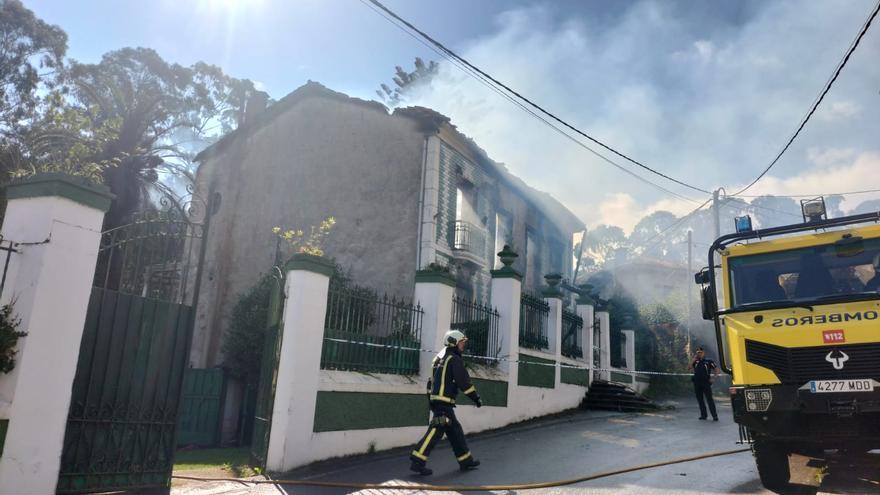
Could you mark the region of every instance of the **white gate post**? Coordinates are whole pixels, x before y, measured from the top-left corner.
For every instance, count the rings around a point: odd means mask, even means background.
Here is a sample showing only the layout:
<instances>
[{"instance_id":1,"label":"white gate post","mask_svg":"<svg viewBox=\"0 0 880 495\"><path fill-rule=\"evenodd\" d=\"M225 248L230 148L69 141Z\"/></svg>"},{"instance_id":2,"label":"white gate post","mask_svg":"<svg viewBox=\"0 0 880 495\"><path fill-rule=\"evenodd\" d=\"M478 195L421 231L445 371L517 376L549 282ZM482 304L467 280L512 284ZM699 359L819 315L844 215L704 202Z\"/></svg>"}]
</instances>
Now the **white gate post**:
<instances>
[{"instance_id":1,"label":"white gate post","mask_svg":"<svg viewBox=\"0 0 880 495\"><path fill-rule=\"evenodd\" d=\"M621 333L625 338L625 345L624 358L626 362L625 369L629 371L636 371L635 360L635 332L632 330L622 330ZM632 385L635 386L636 382L634 372L630 376Z\"/></svg>"},{"instance_id":2,"label":"white gate post","mask_svg":"<svg viewBox=\"0 0 880 495\"><path fill-rule=\"evenodd\" d=\"M544 302L548 304L549 308L548 321L548 352L554 355L554 360L556 364L554 368L555 376L554 383L554 387L559 387L561 383L561 366L562 326L563 294L557 287L561 280L561 275L553 274L544 276L549 286L543 290L543 296Z\"/></svg>"},{"instance_id":3,"label":"white gate post","mask_svg":"<svg viewBox=\"0 0 880 495\"><path fill-rule=\"evenodd\" d=\"M518 255L510 250L509 246L505 246L498 255L505 267L491 272L491 306L497 310L499 315L499 336L501 343L500 358L504 359L500 364L499 368L507 375L509 401L516 396L515 391L518 381L519 335L520 309L522 275L511 267Z\"/></svg>"},{"instance_id":4,"label":"white gate post","mask_svg":"<svg viewBox=\"0 0 880 495\"><path fill-rule=\"evenodd\" d=\"M103 220L113 198L106 187L94 185L81 179L59 174L45 174L12 184L7 189L8 204L2 228L2 238L18 244L10 262L10 274L4 289L3 303L13 302L13 312L21 321L20 329L28 334L19 341L16 367L10 375L0 376L0 400L7 402L8 431L0 460L0 492L14 494L50 495L55 494L74 379L89 299L94 278Z\"/></svg>"},{"instance_id":5,"label":"white gate post","mask_svg":"<svg viewBox=\"0 0 880 495\"><path fill-rule=\"evenodd\" d=\"M589 371L588 383L592 384L594 377L593 349L596 344L594 341L594 307L591 299L580 296L577 301L577 313L583 320L583 336L581 341L584 347L583 352Z\"/></svg>"},{"instance_id":6,"label":"white gate post","mask_svg":"<svg viewBox=\"0 0 880 495\"><path fill-rule=\"evenodd\" d=\"M434 351L433 353L421 352L419 359L419 374L425 384L432 373L432 362L435 355L446 346L442 336L450 329L451 322L452 300L455 284L455 278L447 272L423 270L416 273L414 300L422 307L423 313L421 340L421 348Z\"/></svg>"},{"instance_id":7,"label":"white gate post","mask_svg":"<svg viewBox=\"0 0 880 495\"><path fill-rule=\"evenodd\" d=\"M320 364L324 335L324 327L330 276L334 268L332 263L321 257L297 254L286 265L285 301L282 320L281 345L266 465L267 470L278 472L303 464L308 457L309 442L313 433L315 409L320 376Z\"/></svg>"},{"instance_id":8,"label":"white gate post","mask_svg":"<svg viewBox=\"0 0 880 495\"><path fill-rule=\"evenodd\" d=\"M599 344L600 348L600 359L599 366L602 371L599 372L599 378L603 380L610 380L610 369L611 365L610 356L610 314L606 311L600 311L595 314L599 322L600 336L600 340Z\"/></svg>"}]
</instances>

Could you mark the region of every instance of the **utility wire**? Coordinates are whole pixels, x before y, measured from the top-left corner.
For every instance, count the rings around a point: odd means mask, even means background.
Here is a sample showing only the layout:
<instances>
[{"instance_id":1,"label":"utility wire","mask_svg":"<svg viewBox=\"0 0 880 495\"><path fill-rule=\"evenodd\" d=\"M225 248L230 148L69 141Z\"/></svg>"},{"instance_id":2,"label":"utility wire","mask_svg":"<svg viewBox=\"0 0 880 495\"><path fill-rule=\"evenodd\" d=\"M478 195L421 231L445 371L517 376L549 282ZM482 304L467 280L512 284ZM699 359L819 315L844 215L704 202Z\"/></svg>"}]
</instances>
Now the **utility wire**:
<instances>
[{"instance_id":1,"label":"utility wire","mask_svg":"<svg viewBox=\"0 0 880 495\"><path fill-rule=\"evenodd\" d=\"M782 149L768 166L749 184L730 196L738 196L752 187L766 175L770 170L781 158L801 132L818 108L846 65L852 55L867 32L872 22L880 10L880 0L877 4L843 58L834 71L832 76L825 85L808 112L796 130Z\"/></svg>"},{"instance_id":2,"label":"utility wire","mask_svg":"<svg viewBox=\"0 0 880 495\"><path fill-rule=\"evenodd\" d=\"M647 171L680 185L702 193L711 194L710 191L697 187L672 177L648 166L622 153L582 131L573 125L547 110L502 82L495 78L456 53L388 8L378 0L366 0L423 38L443 52L449 55L498 86L502 88L517 98L558 123L616 155Z\"/></svg>"},{"instance_id":3,"label":"utility wire","mask_svg":"<svg viewBox=\"0 0 880 495\"><path fill-rule=\"evenodd\" d=\"M833 196L840 195L838 196L854 195L880 192L880 189L868 189L870 190L865 190L842 192L824 193L804 194L784 195L774 194L752 195L738 194L737 196L744 198L755 198L769 196L784 198L815 198L821 196Z\"/></svg>"},{"instance_id":4,"label":"utility wire","mask_svg":"<svg viewBox=\"0 0 880 495\"><path fill-rule=\"evenodd\" d=\"M780 210L759 205L754 204L738 198L729 197L726 201L733 201L746 206L749 207L775 213L789 216L797 218L801 218L801 215L793 214L793 213Z\"/></svg>"},{"instance_id":5,"label":"utility wire","mask_svg":"<svg viewBox=\"0 0 880 495\"><path fill-rule=\"evenodd\" d=\"M447 60L454 66L532 116L562 136L588 151L597 157L636 179L646 184L654 187L674 197L697 204L698 201L675 192L649 180L633 172L603 155L560 128L531 109L509 94L501 90L481 75L451 56L422 39L400 24L392 17L375 7L367 0L359 0L366 6L393 25L417 41Z\"/></svg>"}]
</instances>

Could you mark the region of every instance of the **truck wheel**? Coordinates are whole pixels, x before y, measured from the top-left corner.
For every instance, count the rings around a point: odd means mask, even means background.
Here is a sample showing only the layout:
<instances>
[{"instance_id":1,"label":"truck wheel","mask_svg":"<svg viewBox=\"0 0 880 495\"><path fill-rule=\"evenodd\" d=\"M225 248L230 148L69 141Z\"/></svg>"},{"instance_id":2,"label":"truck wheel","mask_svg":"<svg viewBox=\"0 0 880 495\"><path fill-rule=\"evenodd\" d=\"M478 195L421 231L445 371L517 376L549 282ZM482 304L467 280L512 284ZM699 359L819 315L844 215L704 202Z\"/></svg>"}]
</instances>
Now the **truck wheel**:
<instances>
[{"instance_id":1,"label":"truck wheel","mask_svg":"<svg viewBox=\"0 0 880 495\"><path fill-rule=\"evenodd\" d=\"M766 441L759 441L754 443L754 450L757 468L761 482L765 488L772 489L784 488L788 484L790 477L789 457L787 449L782 445L778 443Z\"/></svg>"}]
</instances>

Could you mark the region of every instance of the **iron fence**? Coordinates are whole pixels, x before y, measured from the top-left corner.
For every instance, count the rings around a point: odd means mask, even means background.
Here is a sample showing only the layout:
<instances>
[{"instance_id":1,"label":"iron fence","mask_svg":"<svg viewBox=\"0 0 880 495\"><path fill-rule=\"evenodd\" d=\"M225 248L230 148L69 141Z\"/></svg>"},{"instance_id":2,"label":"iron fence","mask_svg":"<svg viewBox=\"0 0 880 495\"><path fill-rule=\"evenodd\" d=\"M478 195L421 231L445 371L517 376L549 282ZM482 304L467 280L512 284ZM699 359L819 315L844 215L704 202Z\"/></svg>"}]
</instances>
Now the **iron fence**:
<instances>
[{"instance_id":1,"label":"iron fence","mask_svg":"<svg viewBox=\"0 0 880 495\"><path fill-rule=\"evenodd\" d=\"M583 318L575 313L566 310L562 310L562 334L561 351L562 355L573 359L577 359L583 357L583 344L582 342Z\"/></svg>"},{"instance_id":2,"label":"iron fence","mask_svg":"<svg viewBox=\"0 0 880 495\"><path fill-rule=\"evenodd\" d=\"M370 289L358 287L348 287L333 282L329 288L321 362L321 369L357 371L409 375L419 373L419 354L423 313L419 306L404 300L385 296L380 297Z\"/></svg>"},{"instance_id":3,"label":"iron fence","mask_svg":"<svg viewBox=\"0 0 880 495\"><path fill-rule=\"evenodd\" d=\"M499 325L499 312L488 306L456 296L453 298L451 328L463 332L468 338L468 348L467 353L474 356L497 358L500 352Z\"/></svg>"},{"instance_id":4,"label":"iron fence","mask_svg":"<svg viewBox=\"0 0 880 495\"><path fill-rule=\"evenodd\" d=\"M535 349L545 349L549 348L548 335L549 306L542 298L522 292L520 308L519 346Z\"/></svg>"}]
</instances>

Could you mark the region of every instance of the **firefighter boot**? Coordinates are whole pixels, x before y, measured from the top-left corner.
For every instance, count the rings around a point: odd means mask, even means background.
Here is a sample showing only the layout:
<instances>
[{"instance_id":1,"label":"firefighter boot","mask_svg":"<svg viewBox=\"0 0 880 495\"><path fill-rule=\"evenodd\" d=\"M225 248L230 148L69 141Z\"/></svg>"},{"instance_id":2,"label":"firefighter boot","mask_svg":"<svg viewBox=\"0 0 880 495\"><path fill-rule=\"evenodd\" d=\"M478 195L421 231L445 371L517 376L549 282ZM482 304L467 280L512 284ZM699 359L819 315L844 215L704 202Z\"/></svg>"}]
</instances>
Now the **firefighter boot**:
<instances>
[{"instance_id":1,"label":"firefighter boot","mask_svg":"<svg viewBox=\"0 0 880 495\"><path fill-rule=\"evenodd\" d=\"M428 476L434 473L431 469L427 468L425 463L417 460L412 460L411 463L410 470L421 476Z\"/></svg>"},{"instance_id":2,"label":"firefighter boot","mask_svg":"<svg viewBox=\"0 0 880 495\"><path fill-rule=\"evenodd\" d=\"M473 458L473 457L469 457L460 463L460 470L464 472L464 471L468 471L476 469L480 465L480 461Z\"/></svg>"}]
</instances>

